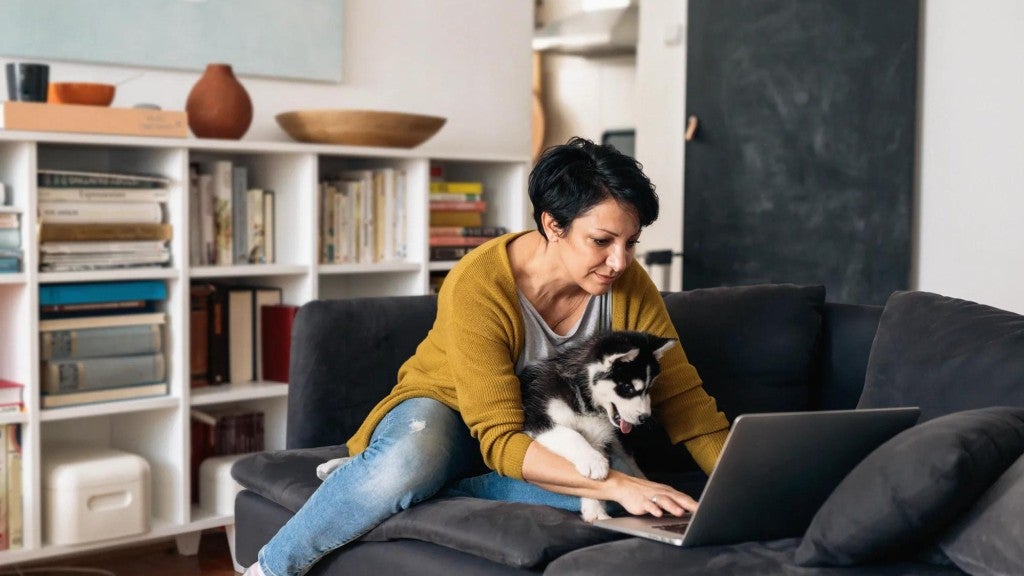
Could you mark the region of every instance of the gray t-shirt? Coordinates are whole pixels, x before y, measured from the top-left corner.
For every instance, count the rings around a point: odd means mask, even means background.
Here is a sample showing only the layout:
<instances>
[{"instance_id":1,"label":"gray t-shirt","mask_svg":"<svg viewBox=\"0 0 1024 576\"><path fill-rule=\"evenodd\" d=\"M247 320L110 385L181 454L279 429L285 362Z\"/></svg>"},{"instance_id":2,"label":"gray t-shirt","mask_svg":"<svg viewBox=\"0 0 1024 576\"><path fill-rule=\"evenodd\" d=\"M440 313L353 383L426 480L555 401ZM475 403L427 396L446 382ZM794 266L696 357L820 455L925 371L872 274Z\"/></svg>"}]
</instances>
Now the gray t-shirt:
<instances>
[{"instance_id":1,"label":"gray t-shirt","mask_svg":"<svg viewBox=\"0 0 1024 576\"><path fill-rule=\"evenodd\" d=\"M525 328L525 339L523 352L516 364L516 375L520 374L525 367L534 362L547 358L563 347L580 341L600 332L611 331L611 291L602 295L590 297L585 310L576 325L563 336L557 334L548 326L539 313L520 291L518 292Z\"/></svg>"}]
</instances>

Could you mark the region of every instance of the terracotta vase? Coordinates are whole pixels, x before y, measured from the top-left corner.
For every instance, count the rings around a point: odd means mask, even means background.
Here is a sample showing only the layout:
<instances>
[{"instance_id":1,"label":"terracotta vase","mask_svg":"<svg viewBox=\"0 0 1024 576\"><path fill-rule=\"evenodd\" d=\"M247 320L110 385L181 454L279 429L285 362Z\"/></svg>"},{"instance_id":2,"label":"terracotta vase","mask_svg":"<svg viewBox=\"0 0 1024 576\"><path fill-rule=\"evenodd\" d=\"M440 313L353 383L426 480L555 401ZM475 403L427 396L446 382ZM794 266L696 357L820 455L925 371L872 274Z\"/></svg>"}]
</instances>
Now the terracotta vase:
<instances>
[{"instance_id":1,"label":"terracotta vase","mask_svg":"<svg viewBox=\"0 0 1024 576\"><path fill-rule=\"evenodd\" d=\"M196 137L205 138L238 139L244 135L251 124L253 113L252 102L246 90L236 78L230 65L224 64L209 64L203 74L191 90L187 98L186 109L189 126Z\"/></svg>"}]
</instances>

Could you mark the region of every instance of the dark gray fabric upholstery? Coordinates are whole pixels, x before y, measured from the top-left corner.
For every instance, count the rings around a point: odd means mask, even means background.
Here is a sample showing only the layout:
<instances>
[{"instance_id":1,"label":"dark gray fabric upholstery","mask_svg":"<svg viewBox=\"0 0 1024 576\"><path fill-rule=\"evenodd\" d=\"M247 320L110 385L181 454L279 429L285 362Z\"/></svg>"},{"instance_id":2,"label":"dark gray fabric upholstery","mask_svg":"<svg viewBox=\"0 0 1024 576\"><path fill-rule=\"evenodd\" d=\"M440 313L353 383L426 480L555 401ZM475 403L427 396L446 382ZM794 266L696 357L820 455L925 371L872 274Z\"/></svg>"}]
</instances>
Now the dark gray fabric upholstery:
<instances>
[{"instance_id":1,"label":"dark gray fabric upholstery","mask_svg":"<svg viewBox=\"0 0 1024 576\"><path fill-rule=\"evenodd\" d=\"M287 448L302 448L341 444L348 440L372 409L397 383L399 366L412 355L431 327L436 313L436 296L409 296L315 301L303 305L295 319L290 356L290 384L287 425Z\"/></svg>"},{"instance_id":2,"label":"dark gray fabric upholstery","mask_svg":"<svg viewBox=\"0 0 1024 576\"><path fill-rule=\"evenodd\" d=\"M917 425L897 435L874 451L849 473L818 511L807 530L795 557L802 566L851 565L917 553L921 546L929 544L980 496L1024 451L1024 408L997 407L954 413Z\"/></svg>"},{"instance_id":3,"label":"dark gray fabric upholstery","mask_svg":"<svg viewBox=\"0 0 1024 576\"><path fill-rule=\"evenodd\" d=\"M827 410L855 408L863 391L867 362L883 310L883 306L875 306L826 303L824 310L824 331L821 386L814 390L816 398L815 407Z\"/></svg>"},{"instance_id":4,"label":"dark gray fabric upholstery","mask_svg":"<svg viewBox=\"0 0 1024 576\"><path fill-rule=\"evenodd\" d=\"M822 336L822 312L825 292L824 287L777 284L702 289L664 294L665 304L690 362L697 370L707 391L731 422L739 414L751 412L803 411L811 407L813 390L817 389ZM644 427L625 438L643 470L672 473L699 469L683 445L672 446L664 432L658 427Z\"/></svg>"},{"instance_id":5,"label":"dark gray fabric upholstery","mask_svg":"<svg viewBox=\"0 0 1024 576\"><path fill-rule=\"evenodd\" d=\"M297 511L321 484L321 480L316 475L316 467L330 459L347 456L348 452L344 445L315 448L297 449L256 453L239 459L232 467L232 476L246 488L280 505L293 512Z\"/></svg>"},{"instance_id":6,"label":"dark gray fabric upholstery","mask_svg":"<svg viewBox=\"0 0 1024 576\"><path fill-rule=\"evenodd\" d=\"M997 405L1024 406L1024 316L975 303L925 292L897 292L890 297L885 307L869 359L864 390L857 407L920 406L922 421L958 411Z\"/></svg>"},{"instance_id":7,"label":"dark gray fabric upholstery","mask_svg":"<svg viewBox=\"0 0 1024 576\"><path fill-rule=\"evenodd\" d=\"M632 538L569 553L552 562L544 572L545 576L641 575L646 576L762 576L766 575L819 576L947 576L963 574L955 568L912 563L898 563L838 568L832 567L808 568L795 565L793 555L800 539L789 539L758 543L753 542L734 545L691 548L681 548L636 538Z\"/></svg>"},{"instance_id":8,"label":"dark gray fabric upholstery","mask_svg":"<svg viewBox=\"0 0 1024 576\"><path fill-rule=\"evenodd\" d=\"M943 536L940 542L941 549L950 560L963 570L975 576L1002 576L1024 572L1024 456L1022 456L985 492L968 513L961 517Z\"/></svg>"}]
</instances>

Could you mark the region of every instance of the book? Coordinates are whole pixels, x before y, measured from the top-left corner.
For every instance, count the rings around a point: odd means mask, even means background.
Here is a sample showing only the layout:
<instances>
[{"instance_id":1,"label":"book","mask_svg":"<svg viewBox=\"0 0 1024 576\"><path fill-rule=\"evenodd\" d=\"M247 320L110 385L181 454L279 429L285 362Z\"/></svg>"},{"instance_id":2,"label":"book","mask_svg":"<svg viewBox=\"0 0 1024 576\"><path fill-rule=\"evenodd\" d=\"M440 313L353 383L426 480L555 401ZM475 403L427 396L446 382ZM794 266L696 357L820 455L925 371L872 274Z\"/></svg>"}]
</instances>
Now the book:
<instances>
[{"instance_id":1,"label":"book","mask_svg":"<svg viewBox=\"0 0 1024 576\"><path fill-rule=\"evenodd\" d=\"M208 350L209 384L224 384L234 382L247 382L253 380L254 346L253 292L252 287L216 285L209 296L209 345Z\"/></svg>"},{"instance_id":2,"label":"book","mask_svg":"<svg viewBox=\"0 0 1024 576\"><path fill-rule=\"evenodd\" d=\"M162 324L167 320L164 312L153 312L151 313L141 313L61 318L40 320L39 325L40 332L67 330L83 330L87 329ZM119 301L111 304L120 304Z\"/></svg>"},{"instance_id":3,"label":"book","mask_svg":"<svg viewBox=\"0 0 1024 576\"><path fill-rule=\"evenodd\" d=\"M0 248L7 249L16 249L21 247L21 232L19 228L0 228Z\"/></svg>"},{"instance_id":4,"label":"book","mask_svg":"<svg viewBox=\"0 0 1024 576\"><path fill-rule=\"evenodd\" d=\"M263 381L263 364L262 359L264 354L262 309L268 306L280 305L282 301L282 292L280 288L272 287L254 287L253 292L253 325L252 330L254 342L253 367L254 380Z\"/></svg>"},{"instance_id":5,"label":"book","mask_svg":"<svg viewBox=\"0 0 1024 576\"><path fill-rule=\"evenodd\" d=\"M41 394L41 407L44 409L66 407L87 404L167 395L169 386L166 382L149 384L137 385L60 394Z\"/></svg>"},{"instance_id":6,"label":"book","mask_svg":"<svg viewBox=\"0 0 1024 576\"><path fill-rule=\"evenodd\" d=\"M0 550L9 550L8 515L8 501L7 496L8 472L8 460L6 456L7 438L9 431L7 425L0 425Z\"/></svg>"},{"instance_id":7,"label":"book","mask_svg":"<svg viewBox=\"0 0 1024 576\"><path fill-rule=\"evenodd\" d=\"M449 211L431 210L429 216L429 223L431 227L438 226L482 227L483 223L482 213L474 211Z\"/></svg>"},{"instance_id":8,"label":"book","mask_svg":"<svg viewBox=\"0 0 1024 576\"><path fill-rule=\"evenodd\" d=\"M114 302L136 300L167 300L167 291L165 283L159 280L137 280L135 281L103 282L93 282L43 285L39 287L39 306L49 305L106 302Z\"/></svg>"},{"instance_id":9,"label":"book","mask_svg":"<svg viewBox=\"0 0 1024 576\"><path fill-rule=\"evenodd\" d=\"M172 240L172 228L170 224L162 223L62 223L40 222L39 227L39 242L122 240Z\"/></svg>"},{"instance_id":10,"label":"book","mask_svg":"<svg viewBox=\"0 0 1024 576\"><path fill-rule=\"evenodd\" d=\"M40 373L40 390L45 394L57 394L160 382L166 379L166 363L163 353L152 354L42 361Z\"/></svg>"},{"instance_id":11,"label":"book","mask_svg":"<svg viewBox=\"0 0 1024 576\"><path fill-rule=\"evenodd\" d=\"M429 237L428 245L432 247L437 246L469 246L473 247L478 246L492 239L492 237L480 236L432 236Z\"/></svg>"},{"instance_id":12,"label":"book","mask_svg":"<svg viewBox=\"0 0 1024 576\"><path fill-rule=\"evenodd\" d=\"M232 251L233 257L229 263L240 264L249 263L248 228L248 219L250 215L248 208L248 169L244 166L233 166L231 176L231 207Z\"/></svg>"},{"instance_id":13,"label":"book","mask_svg":"<svg viewBox=\"0 0 1024 576\"><path fill-rule=\"evenodd\" d=\"M38 214L41 221L60 223L160 223L163 219L163 211L160 203L154 202L139 202L120 204L114 209L105 203L82 202L40 202L38 206Z\"/></svg>"},{"instance_id":14,"label":"book","mask_svg":"<svg viewBox=\"0 0 1024 576\"><path fill-rule=\"evenodd\" d=\"M166 188L132 188L110 187L58 187L40 186L38 190L38 202L85 202L108 203L167 202L170 198L170 191Z\"/></svg>"},{"instance_id":15,"label":"book","mask_svg":"<svg viewBox=\"0 0 1024 576\"><path fill-rule=\"evenodd\" d=\"M23 385L9 380L0 379L0 405L21 407L23 403Z\"/></svg>"},{"instance_id":16,"label":"book","mask_svg":"<svg viewBox=\"0 0 1024 576\"><path fill-rule=\"evenodd\" d=\"M6 212L0 211L0 228L20 228L20 214L17 212ZM4 210L1 207L0 210Z\"/></svg>"},{"instance_id":17,"label":"book","mask_svg":"<svg viewBox=\"0 0 1024 576\"><path fill-rule=\"evenodd\" d=\"M300 306L281 304L261 307L262 365L262 380L277 382L288 382L292 328Z\"/></svg>"},{"instance_id":18,"label":"book","mask_svg":"<svg viewBox=\"0 0 1024 576\"><path fill-rule=\"evenodd\" d=\"M20 271L20 257L0 256L0 273L16 273Z\"/></svg>"},{"instance_id":19,"label":"book","mask_svg":"<svg viewBox=\"0 0 1024 576\"><path fill-rule=\"evenodd\" d=\"M431 211L467 211L482 212L486 210L486 201L480 200L471 201L469 200L435 200L431 199L429 202L429 207Z\"/></svg>"},{"instance_id":20,"label":"book","mask_svg":"<svg viewBox=\"0 0 1024 576\"><path fill-rule=\"evenodd\" d=\"M429 185L429 193L448 193L475 194L479 195L483 193L483 183L476 181L432 181Z\"/></svg>"},{"instance_id":21,"label":"book","mask_svg":"<svg viewBox=\"0 0 1024 576\"><path fill-rule=\"evenodd\" d=\"M162 248L155 251L108 253L40 254L40 270L68 270L81 269L86 270L128 267L138 265L152 265L165 264L170 261L170 252L168 248Z\"/></svg>"},{"instance_id":22,"label":"book","mask_svg":"<svg viewBox=\"0 0 1024 576\"><path fill-rule=\"evenodd\" d=\"M7 101L0 103L0 129L12 130L113 134L139 136L185 138L189 133L187 117L184 111L157 110L137 108L117 108L96 106Z\"/></svg>"},{"instance_id":23,"label":"book","mask_svg":"<svg viewBox=\"0 0 1024 576\"><path fill-rule=\"evenodd\" d=\"M433 261L456 260L464 256L474 248L472 247L438 246L429 247L429 260Z\"/></svg>"},{"instance_id":24,"label":"book","mask_svg":"<svg viewBox=\"0 0 1024 576\"><path fill-rule=\"evenodd\" d=\"M206 283L193 283L190 289L190 338L189 342L190 354L190 369L191 387L201 387L209 385L209 300L214 288L212 284Z\"/></svg>"},{"instance_id":25,"label":"book","mask_svg":"<svg viewBox=\"0 0 1024 576\"><path fill-rule=\"evenodd\" d=\"M472 194L437 192L431 192L428 197L429 201L478 201L482 199L480 194Z\"/></svg>"},{"instance_id":26,"label":"book","mask_svg":"<svg viewBox=\"0 0 1024 576\"><path fill-rule=\"evenodd\" d=\"M265 252L264 201L264 190L256 188L247 190L246 205L247 215L243 221L245 225L243 228L246 236L245 243L247 250L245 262L255 264L262 264L267 262Z\"/></svg>"},{"instance_id":27,"label":"book","mask_svg":"<svg viewBox=\"0 0 1024 576\"><path fill-rule=\"evenodd\" d=\"M37 172L37 184L43 188L51 187L60 188L121 188L125 189L140 188L159 188L171 185L172 179L154 174L119 172L84 171L49 169L41 168Z\"/></svg>"},{"instance_id":28,"label":"book","mask_svg":"<svg viewBox=\"0 0 1024 576\"><path fill-rule=\"evenodd\" d=\"M68 304L61 304L40 306L40 318L45 319L83 317L88 316L92 317L131 313L136 314L146 312L152 312L155 308L155 301L141 300L94 303Z\"/></svg>"},{"instance_id":29,"label":"book","mask_svg":"<svg viewBox=\"0 0 1024 576\"><path fill-rule=\"evenodd\" d=\"M214 230L214 237L213 241L215 257L210 263L216 265L229 265L233 263L233 233L232 190L233 176L232 162L225 160L219 160L201 164L202 171L210 175L211 181L210 189L213 202Z\"/></svg>"},{"instance_id":30,"label":"book","mask_svg":"<svg viewBox=\"0 0 1024 576\"><path fill-rule=\"evenodd\" d=\"M507 227L499 226L466 227L462 226L432 226L428 229L430 237L445 236L464 236L468 237L479 236L495 237L508 233Z\"/></svg>"},{"instance_id":31,"label":"book","mask_svg":"<svg viewBox=\"0 0 1024 576\"><path fill-rule=\"evenodd\" d=\"M273 190L264 190L263 199L263 246L265 262L270 263L276 262L275 199L275 194Z\"/></svg>"},{"instance_id":32,"label":"book","mask_svg":"<svg viewBox=\"0 0 1024 576\"><path fill-rule=\"evenodd\" d=\"M16 424L7 424L7 477L8 536L9 549L19 549L24 548L23 455L21 436L21 427Z\"/></svg>"},{"instance_id":33,"label":"book","mask_svg":"<svg viewBox=\"0 0 1024 576\"><path fill-rule=\"evenodd\" d=\"M121 356L158 353L163 349L163 324L148 324L131 326L118 326L77 330L59 330L40 333L40 360L56 360L90 358L108 356Z\"/></svg>"}]
</instances>

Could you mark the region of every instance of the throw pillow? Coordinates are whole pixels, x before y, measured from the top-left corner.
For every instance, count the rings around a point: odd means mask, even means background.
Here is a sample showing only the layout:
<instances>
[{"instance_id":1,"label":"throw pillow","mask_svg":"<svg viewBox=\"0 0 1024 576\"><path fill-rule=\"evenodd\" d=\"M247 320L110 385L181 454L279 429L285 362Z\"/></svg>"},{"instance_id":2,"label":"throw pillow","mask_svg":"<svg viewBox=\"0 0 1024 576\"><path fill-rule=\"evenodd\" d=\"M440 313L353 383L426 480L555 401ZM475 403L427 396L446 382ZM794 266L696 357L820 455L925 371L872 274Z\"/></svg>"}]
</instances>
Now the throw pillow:
<instances>
[{"instance_id":1,"label":"throw pillow","mask_svg":"<svg viewBox=\"0 0 1024 576\"><path fill-rule=\"evenodd\" d=\"M1024 388L1021 384L1021 376L1024 372L1024 316L971 302L924 292L896 292L886 303L870 354L863 391L858 406L864 408L903 406L920 406L922 422L948 413L996 405L1024 406Z\"/></svg>"},{"instance_id":2,"label":"throw pillow","mask_svg":"<svg viewBox=\"0 0 1024 576\"><path fill-rule=\"evenodd\" d=\"M973 576L1006 576L1020 573L1024 564L1024 456L1022 456L981 496L968 513L958 520L939 542L940 547L947 557L961 569Z\"/></svg>"},{"instance_id":3,"label":"throw pillow","mask_svg":"<svg viewBox=\"0 0 1024 576\"><path fill-rule=\"evenodd\" d=\"M1024 408L994 407L951 414L916 426L899 434L875 450L848 474L816 513L795 555L797 563L804 566L849 565L880 559L898 551L911 552L944 529L979 496L1024 452Z\"/></svg>"}]
</instances>

